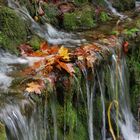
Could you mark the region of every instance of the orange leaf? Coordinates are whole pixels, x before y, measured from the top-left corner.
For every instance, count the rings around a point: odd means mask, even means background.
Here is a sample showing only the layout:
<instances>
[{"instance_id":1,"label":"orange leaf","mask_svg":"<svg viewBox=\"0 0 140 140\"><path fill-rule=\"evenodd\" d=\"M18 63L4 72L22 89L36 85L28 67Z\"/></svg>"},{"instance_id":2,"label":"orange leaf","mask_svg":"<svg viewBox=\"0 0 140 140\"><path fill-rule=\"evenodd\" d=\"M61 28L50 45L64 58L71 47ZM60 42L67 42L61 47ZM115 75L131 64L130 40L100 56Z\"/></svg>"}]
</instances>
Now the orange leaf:
<instances>
[{"instance_id":1,"label":"orange leaf","mask_svg":"<svg viewBox=\"0 0 140 140\"><path fill-rule=\"evenodd\" d=\"M58 46L53 46L48 50L49 54L54 54L58 52Z\"/></svg>"},{"instance_id":2,"label":"orange leaf","mask_svg":"<svg viewBox=\"0 0 140 140\"><path fill-rule=\"evenodd\" d=\"M40 50L42 51L46 51L48 49L48 45L47 42L42 42L40 45Z\"/></svg>"},{"instance_id":3,"label":"orange leaf","mask_svg":"<svg viewBox=\"0 0 140 140\"><path fill-rule=\"evenodd\" d=\"M75 71L73 68L73 65L70 63L67 64L63 62L61 62L57 60L57 61L61 68L63 68L65 70L72 76Z\"/></svg>"},{"instance_id":4,"label":"orange leaf","mask_svg":"<svg viewBox=\"0 0 140 140\"><path fill-rule=\"evenodd\" d=\"M41 61L37 61L39 62L34 62L33 67L32 65L32 69L38 69L41 65Z\"/></svg>"},{"instance_id":5,"label":"orange leaf","mask_svg":"<svg viewBox=\"0 0 140 140\"><path fill-rule=\"evenodd\" d=\"M126 54L128 52L128 48L129 44L126 40L123 45L123 50Z\"/></svg>"},{"instance_id":6,"label":"orange leaf","mask_svg":"<svg viewBox=\"0 0 140 140\"><path fill-rule=\"evenodd\" d=\"M93 44L90 44L83 47L83 49L87 52L91 50L91 51L95 51L95 52L100 50L100 48Z\"/></svg>"}]
</instances>

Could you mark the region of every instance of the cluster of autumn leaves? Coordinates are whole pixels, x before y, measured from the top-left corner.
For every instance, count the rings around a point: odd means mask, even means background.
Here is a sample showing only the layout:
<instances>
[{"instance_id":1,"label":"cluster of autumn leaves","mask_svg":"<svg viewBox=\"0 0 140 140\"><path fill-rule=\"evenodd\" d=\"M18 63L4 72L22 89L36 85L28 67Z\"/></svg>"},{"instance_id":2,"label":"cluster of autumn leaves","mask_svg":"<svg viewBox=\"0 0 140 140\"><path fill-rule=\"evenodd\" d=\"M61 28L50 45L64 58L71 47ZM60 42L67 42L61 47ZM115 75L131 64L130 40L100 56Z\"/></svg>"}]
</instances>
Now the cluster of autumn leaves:
<instances>
[{"instance_id":1,"label":"cluster of autumn leaves","mask_svg":"<svg viewBox=\"0 0 140 140\"><path fill-rule=\"evenodd\" d=\"M42 79L48 79L46 80L50 81L53 85L57 79L55 75L55 73L67 73L71 76L73 76L75 72L75 66L82 70L83 72L83 68L92 68L98 58L97 57L97 52L101 52L102 48L94 44L83 45L83 46L74 49L70 49L63 47L65 46L58 46L56 45L50 46L46 43L48 42L44 42L40 44L40 49L36 51L33 51L31 47L25 44L24 44L19 47L22 56L39 58L38 61L34 62L33 65L30 66L25 69L21 72L27 76L31 76L33 80L32 82L27 84L26 92L32 93L41 94L41 92L45 87L45 80ZM126 43L125 46L126 48Z\"/></svg>"},{"instance_id":2,"label":"cluster of autumn leaves","mask_svg":"<svg viewBox=\"0 0 140 140\"><path fill-rule=\"evenodd\" d=\"M54 84L56 76L52 78L52 73L56 72L68 73L71 77L75 73L75 69L74 68L77 60L78 61L84 62L85 67L92 67L93 63L95 62L97 58L92 55L101 50L100 49L97 45L91 44L79 47L75 49L69 49L62 46L61 47L56 45L52 46L50 46L46 43L48 42L44 42L40 44L40 49L36 51L33 51L31 47L29 45L23 44L20 46L19 47L22 56L27 57L33 57L38 58L38 61L35 62L30 66L26 68L22 71L23 74L27 76L31 76L34 80L32 82L28 83L27 84L26 92L32 93L41 94L41 92L45 87L45 83L43 79L47 79ZM79 66L80 69L83 69L81 68L83 67Z\"/></svg>"}]
</instances>

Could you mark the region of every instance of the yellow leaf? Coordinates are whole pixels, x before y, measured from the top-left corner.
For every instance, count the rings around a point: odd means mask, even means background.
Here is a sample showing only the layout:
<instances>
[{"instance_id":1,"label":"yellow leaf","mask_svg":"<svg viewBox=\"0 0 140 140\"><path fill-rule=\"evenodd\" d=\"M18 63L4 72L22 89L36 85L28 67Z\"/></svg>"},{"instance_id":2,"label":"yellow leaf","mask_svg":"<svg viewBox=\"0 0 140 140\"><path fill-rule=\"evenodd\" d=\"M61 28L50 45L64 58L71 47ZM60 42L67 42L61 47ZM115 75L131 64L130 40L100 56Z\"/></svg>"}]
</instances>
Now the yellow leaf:
<instances>
[{"instance_id":1,"label":"yellow leaf","mask_svg":"<svg viewBox=\"0 0 140 140\"><path fill-rule=\"evenodd\" d=\"M68 49L62 46L59 50L58 52L59 56L60 56L65 60L69 61L70 57L69 56Z\"/></svg>"}]
</instances>

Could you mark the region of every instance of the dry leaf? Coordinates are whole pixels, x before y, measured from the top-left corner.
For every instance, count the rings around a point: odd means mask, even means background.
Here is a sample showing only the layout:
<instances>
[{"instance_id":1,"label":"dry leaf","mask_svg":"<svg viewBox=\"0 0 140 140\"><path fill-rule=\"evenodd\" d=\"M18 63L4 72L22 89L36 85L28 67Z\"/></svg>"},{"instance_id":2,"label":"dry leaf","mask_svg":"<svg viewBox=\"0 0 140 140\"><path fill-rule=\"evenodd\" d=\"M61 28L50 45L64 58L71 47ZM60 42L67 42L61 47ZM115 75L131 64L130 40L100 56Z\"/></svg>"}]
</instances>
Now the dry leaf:
<instances>
[{"instance_id":1,"label":"dry leaf","mask_svg":"<svg viewBox=\"0 0 140 140\"><path fill-rule=\"evenodd\" d=\"M41 94L41 92L42 86L40 85L36 82L30 82L32 83L28 83L27 86L28 86L25 90L30 93L34 93L33 92L37 94Z\"/></svg>"},{"instance_id":2,"label":"dry leaf","mask_svg":"<svg viewBox=\"0 0 140 140\"><path fill-rule=\"evenodd\" d=\"M68 49L63 47L63 45L59 50L58 52L59 56L60 56L65 60L69 61L70 57L69 56Z\"/></svg>"},{"instance_id":3,"label":"dry leaf","mask_svg":"<svg viewBox=\"0 0 140 140\"><path fill-rule=\"evenodd\" d=\"M57 61L61 68L63 68L65 70L72 76L74 72L75 72L73 68L73 64L69 63L68 64L63 62L61 62L57 60Z\"/></svg>"}]
</instances>

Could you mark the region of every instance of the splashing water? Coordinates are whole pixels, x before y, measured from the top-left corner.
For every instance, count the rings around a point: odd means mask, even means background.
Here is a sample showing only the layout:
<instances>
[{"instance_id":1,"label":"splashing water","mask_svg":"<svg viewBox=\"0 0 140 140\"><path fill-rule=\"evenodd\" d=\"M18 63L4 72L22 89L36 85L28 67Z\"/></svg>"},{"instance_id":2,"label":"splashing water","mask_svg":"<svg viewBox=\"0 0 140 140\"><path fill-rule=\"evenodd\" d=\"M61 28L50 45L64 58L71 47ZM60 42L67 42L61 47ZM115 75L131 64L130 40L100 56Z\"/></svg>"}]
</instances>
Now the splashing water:
<instances>
[{"instance_id":1,"label":"splashing water","mask_svg":"<svg viewBox=\"0 0 140 140\"><path fill-rule=\"evenodd\" d=\"M44 58L38 57L27 57L21 58L23 57L18 57L2 50L1 48L0 50L0 90L6 90L10 87L12 80L13 82L14 77L10 76L11 73L17 69L15 65L19 65L17 66L24 65L30 65L30 66L35 62L40 60Z\"/></svg>"},{"instance_id":2,"label":"splashing water","mask_svg":"<svg viewBox=\"0 0 140 140\"><path fill-rule=\"evenodd\" d=\"M13 78L8 75L11 73L14 69L15 71L15 67L11 65L18 64L26 64L29 62L25 59L16 57L17 56L12 55L9 53L7 53L2 50L0 50L0 89L6 90L11 84L11 83L13 79Z\"/></svg>"}]
</instances>

